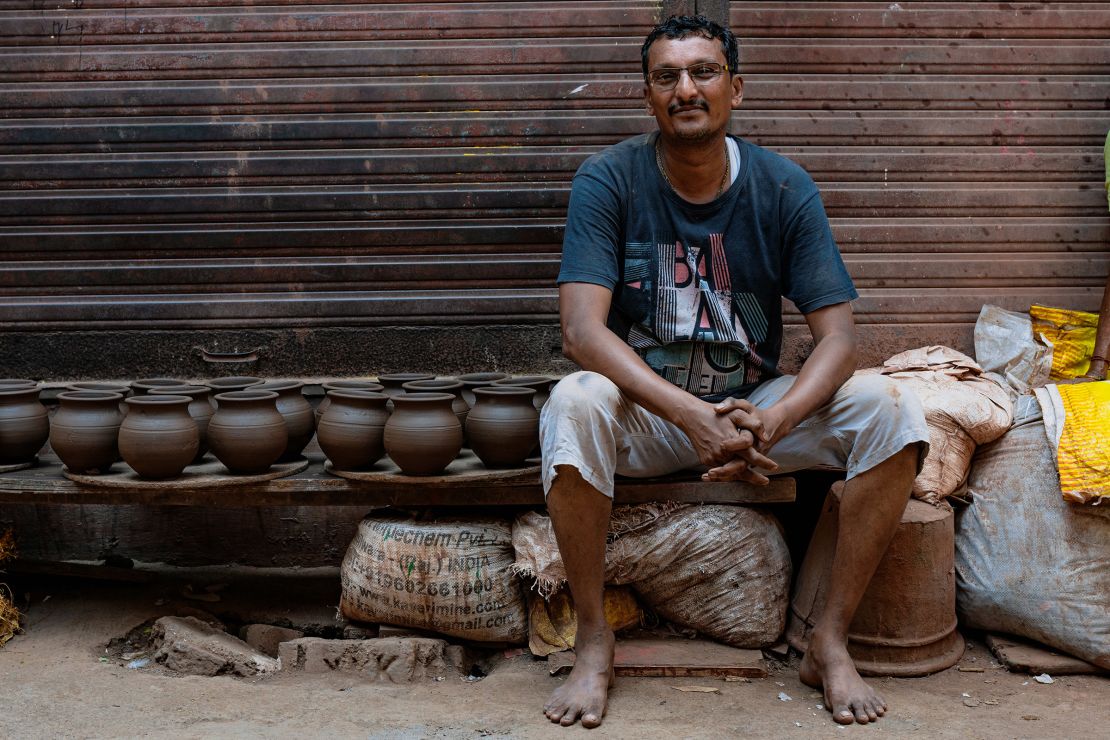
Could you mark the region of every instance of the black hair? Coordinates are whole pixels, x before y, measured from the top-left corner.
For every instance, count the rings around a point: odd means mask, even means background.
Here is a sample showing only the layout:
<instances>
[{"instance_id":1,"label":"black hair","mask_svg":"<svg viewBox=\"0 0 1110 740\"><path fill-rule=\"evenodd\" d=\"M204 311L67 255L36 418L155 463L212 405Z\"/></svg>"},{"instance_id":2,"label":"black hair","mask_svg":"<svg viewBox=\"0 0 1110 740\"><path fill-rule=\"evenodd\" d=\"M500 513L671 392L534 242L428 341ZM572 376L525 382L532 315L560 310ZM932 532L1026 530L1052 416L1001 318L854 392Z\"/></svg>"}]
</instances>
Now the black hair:
<instances>
[{"instance_id":1,"label":"black hair","mask_svg":"<svg viewBox=\"0 0 1110 740\"><path fill-rule=\"evenodd\" d=\"M701 15L695 16L673 16L655 27L647 36L641 48L642 71L645 79L647 78L649 49L654 42L661 37L672 39L681 39L693 36L720 40L730 75L739 74L739 52L736 38L728 29Z\"/></svg>"}]
</instances>

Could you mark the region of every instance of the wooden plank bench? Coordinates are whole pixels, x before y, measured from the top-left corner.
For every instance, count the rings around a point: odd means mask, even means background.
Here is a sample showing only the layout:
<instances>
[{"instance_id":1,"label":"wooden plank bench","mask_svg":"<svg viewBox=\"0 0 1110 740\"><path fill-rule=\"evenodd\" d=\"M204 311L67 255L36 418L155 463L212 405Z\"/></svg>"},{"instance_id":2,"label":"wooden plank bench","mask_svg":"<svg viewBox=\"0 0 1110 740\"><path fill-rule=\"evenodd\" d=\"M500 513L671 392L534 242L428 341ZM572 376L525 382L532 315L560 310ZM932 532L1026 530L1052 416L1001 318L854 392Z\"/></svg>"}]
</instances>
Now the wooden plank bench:
<instances>
[{"instance_id":1,"label":"wooden plank bench","mask_svg":"<svg viewBox=\"0 0 1110 740\"><path fill-rule=\"evenodd\" d=\"M168 489L153 483L131 487L104 487L80 484L63 476L61 462L52 454L43 454L35 467L0 474L0 504L201 506L222 508L300 506L390 506L411 507L434 506L543 506L544 500L537 466L519 471L497 471L489 475L458 475L427 477L408 477L385 470L373 480L350 480L325 471L323 458L318 452L308 452L309 465L304 471L287 477L262 482L206 488ZM614 500L619 504L661 501L743 504L789 503L795 500L795 479L780 476L764 487L738 482L702 482L693 471L652 479L619 479ZM474 467L481 465L473 458L460 461Z\"/></svg>"}]
</instances>

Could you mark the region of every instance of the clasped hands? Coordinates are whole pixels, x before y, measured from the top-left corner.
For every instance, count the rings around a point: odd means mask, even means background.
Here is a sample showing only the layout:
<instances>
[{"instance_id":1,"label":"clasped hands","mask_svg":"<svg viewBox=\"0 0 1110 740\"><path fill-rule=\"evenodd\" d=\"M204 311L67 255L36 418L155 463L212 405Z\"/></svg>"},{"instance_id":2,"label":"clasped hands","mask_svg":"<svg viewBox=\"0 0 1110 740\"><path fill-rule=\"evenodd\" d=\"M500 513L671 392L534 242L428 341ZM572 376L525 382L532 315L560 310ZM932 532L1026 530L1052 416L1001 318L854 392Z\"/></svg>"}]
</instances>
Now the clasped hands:
<instances>
[{"instance_id":1,"label":"clasped hands","mask_svg":"<svg viewBox=\"0 0 1110 740\"><path fill-rule=\"evenodd\" d=\"M706 481L729 481L740 480L765 486L770 480L755 467L773 473L779 466L765 454L788 431L784 413L777 407L760 408L746 400L729 398L713 406L706 404L706 409L713 414L712 419L705 415L700 419L701 427L690 435L702 463L712 467L701 476Z\"/></svg>"}]
</instances>

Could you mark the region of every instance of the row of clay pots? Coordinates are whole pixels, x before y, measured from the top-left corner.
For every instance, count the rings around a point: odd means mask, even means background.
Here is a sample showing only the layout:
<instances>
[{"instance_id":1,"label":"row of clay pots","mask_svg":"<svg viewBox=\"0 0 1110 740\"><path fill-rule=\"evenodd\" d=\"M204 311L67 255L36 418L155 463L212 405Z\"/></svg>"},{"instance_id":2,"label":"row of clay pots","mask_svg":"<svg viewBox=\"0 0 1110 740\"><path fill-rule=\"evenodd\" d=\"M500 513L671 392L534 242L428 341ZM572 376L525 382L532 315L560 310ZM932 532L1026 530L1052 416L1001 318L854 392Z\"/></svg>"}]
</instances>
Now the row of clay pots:
<instances>
[{"instance_id":1,"label":"row of clay pots","mask_svg":"<svg viewBox=\"0 0 1110 740\"><path fill-rule=\"evenodd\" d=\"M318 425L318 443L332 465L341 470L359 470L369 468L387 453L403 473L413 475L434 475L442 472L458 455L464 443L464 431L470 447L488 468L520 466L535 448L538 441L538 412L533 403L536 389L504 385L473 388L477 403L471 408L461 396L462 382L429 379L404 383L404 392L391 397L385 393L362 389L335 389L328 392L329 404ZM390 402L395 406L391 414L387 407ZM424 389L437 387L445 392Z\"/></svg>"},{"instance_id":2,"label":"row of clay pots","mask_svg":"<svg viewBox=\"0 0 1110 740\"><path fill-rule=\"evenodd\" d=\"M144 478L169 478L178 475L187 464L199 462L208 449L234 473L249 474L267 471L274 462L297 459L331 405L333 392L358 390L382 393L386 415L393 409L395 396L432 392L449 393L449 406L460 432L470 432L467 418L479 387L524 387L538 410L555 380L544 376L509 377L499 373L478 373L441 380L427 374L398 373L379 376L380 383L361 380L341 380L323 384L328 394L314 414L297 381L264 381L260 378L240 376L216 379L201 385L188 385L180 380L165 378L143 379L128 385L107 383L74 383L58 396L60 407L52 423L47 421L46 410L38 400L38 384L29 380L0 380L0 464L30 462L49 434L53 449L71 471L87 473L107 472L112 463L122 458ZM517 435L525 441L505 442L508 426L497 442L488 442L490 435L479 422L474 451L490 467L518 466L534 448L536 435L527 419ZM356 452L340 433L333 442L320 441L332 463L343 470L369 467L385 453L384 421L380 423L381 439ZM438 472L458 454L458 447L438 468L436 463L446 452L425 460L422 453L405 454L404 445L420 451L427 441L399 433L389 452L402 470L419 474ZM181 405L196 429L196 447L180 414ZM441 430L443 451L452 446L452 432ZM228 409L213 425L217 400ZM124 422L136 409L142 413L129 425ZM227 395L247 389L263 395ZM157 444L152 440L160 423L163 430ZM117 414L108 413L114 400ZM282 423L276 424L273 409ZM528 450L517 451L527 442Z\"/></svg>"}]
</instances>

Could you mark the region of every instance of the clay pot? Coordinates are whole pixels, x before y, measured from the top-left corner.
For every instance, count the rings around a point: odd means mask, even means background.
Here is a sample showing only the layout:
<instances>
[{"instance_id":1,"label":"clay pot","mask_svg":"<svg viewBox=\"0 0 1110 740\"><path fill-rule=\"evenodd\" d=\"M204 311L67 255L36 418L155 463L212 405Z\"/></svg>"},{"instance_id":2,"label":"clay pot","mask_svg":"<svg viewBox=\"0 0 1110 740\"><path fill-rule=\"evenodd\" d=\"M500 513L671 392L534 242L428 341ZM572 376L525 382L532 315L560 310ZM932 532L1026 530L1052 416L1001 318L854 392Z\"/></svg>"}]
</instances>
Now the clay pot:
<instances>
[{"instance_id":1,"label":"clay pot","mask_svg":"<svg viewBox=\"0 0 1110 740\"><path fill-rule=\"evenodd\" d=\"M263 390L277 393L276 407L286 423L288 438L286 447L278 461L286 462L298 459L302 452L314 435L316 427L316 420L311 405L304 396L302 390L305 383L295 380L271 381L257 386L252 386L250 390Z\"/></svg>"},{"instance_id":2,"label":"clay pot","mask_svg":"<svg viewBox=\"0 0 1110 740\"><path fill-rule=\"evenodd\" d=\"M433 380L436 376L432 374L420 373L392 373L378 376L378 381L384 388L383 392L391 398L395 397L404 393L403 383L424 380Z\"/></svg>"},{"instance_id":3,"label":"clay pot","mask_svg":"<svg viewBox=\"0 0 1110 740\"><path fill-rule=\"evenodd\" d=\"M504 379L496 381L491 385L498 386L509 386L526 387L534 389L537 392L533 398L533 405L538 410L542 409L556 380L546 376L530 375L532 376L522 376Z\"/></svg>"},{"instance_id":4,"label":"clay pot","mask_svg":"<svg viewBox=\"0 0 1110 740\"><path fill-rule=\"evenodd\" d=\"M0 388L8 389L13 388L18 388L37 387L37 382L30 379L4 378L6 379L0 379Z\"/></svg>"},{"instance_id":5,"label":"clay pot","mask_svg":"<svg viewBox=\"0 0 1110 740\"><path fill-rule=\"evenodd\" d=\"M166 395L144 395L126 399L129 410L122 422L119 433L119 451L125 461L141 478L156 479L167 479L177 477L195 457L199 446L199 433L196 424L189 415L188 407L192 400L188 396Z\"/></svg>"},{"instance_id":6,"label":"clay pot","mask_svg":"<svg viewBox=\"0 0 1110 740\"><path fill-rule=\"evenodd\" d=\"M286 449L288 438L287 424L275 405L279 394L272 391L243 390L239 391L220 393L215 396L218 408L209 425L209 443L212 453L234 474L264 474L280 457Z\"/></svg>"},{"instance_id":7,"label":"clay pot","mask_svg":"<svg viewBox=\"0 0 1110 740\"><path fill-rule=\"evenodd\" d=\"M384 393L353 389L328 391L331 402L319 424L317 434L319 446L335 468L343 470L356 470L369 468L385 454L383 438L385 426L390 416L386 408L388 397Z\"/></svg>"},{"instance_id":8,"label":"clay pot","mask_svg":"<svg viewBox=\"0 0 1110 740\"><path fill-rule=\"evenodd\" d=\"M213 389L214 394L239 391L261 384L265 381L261 378L249 376L227 376L206 381L204 384Z\"/></svg>"},{"instance_id":9,"label":"clay pot","mask_svg":"<svg viewBox=\"0 0 1110 740\"><path fill-rule=\"evenodd\" d=\"M215 410L211 400L212 390L206 386L182 385L155 389L151 391L149 395L179 395L188 396L191 400L188 409L189 414L196 424L198 429L199 445L193 463L199 463L209 449L208 440L208 427Z\"/></svg>"},{"instance_id":10,"label":"clay pot","mask_svg":"<svg viewBox=\"0 0 1110 740\"><path fill-rule=\"evenodd\" d=\"M130 384L135 396L140 396L149 394L153 389L180 386L189 384L185 381L180 379L162 378L148 378L134 381Z\"/></svg>"},{"instance_id":11,"label":"clay pot","mask_svg":"<svg viewBox=\"0 0 1110 740\"><path fill-rule=\"evenodd\" d=\"M474 389L478 401L469 414L466 427L471 448L487 467L519 467L538 444L539 414L533 404L535 390L531 388L507 386L494 386Z\"/></svg>"},{"instance_id":12,"label":"clay pot","mask_svg":"<svg viewBox=\"0 0 1110 740\"><path fill-rule=\"evenodd\" d=\"M470 406L463 397L462 393L465 387L462 382L454 379L434 379L406 382L402 386L406 393L423 392L440 392L453 394L455 398L452 403L452 409L464 431L464 445L465 443L465 426L467 416L470 410Z\"/></svg>"},{"instance_id":13,"label":"clay pot","mask_svg":"<svg viewBox=\"0 0 1110 740\"><path fill-rule=\"evenodd\" d=\"M479 387L487 387L495 381L509 378L509 374L498 372L479 372L459 375L456 379L460 381L464 384L463 397L471 408L478 402L472 389Z\"/></svg>"},{"instance_id":14,"label":"clay pot","mask_svg":"<svg viewBox=\"0 0 1110 740\"><path fill-rule=\"evenodd\" d=\"M405 393L392 398L395 408L384 428L384 448L403 473L411 475L434 475L443 471L458 454L462 446L462 429L451 407L454 395L447 393Z\"/></svg>"},{"instance_id":15,"label":"clay pot","mask_svg":"<svg viewBox=\"0 0 1110 740\"><path fill-rule=\"evenodd\" d=\"M59 407L51 420L49 438L52 449L72 473L95 474L108 472L112 464L119 459L118 438L123 418L119 405L123 397L121 393L101 391L67 391L58 394Z\"/></svg>"},{"instance_id":16,"label":"clay pot","mask_svg":"<svg viewBox=\"0 0 1110 740\"><path fill-rule=\"evenodd\" d=\"M30 386L16 385L0 387L0 465L21 464L31 462L49 437L49 423L46 408L39 402L39 389L36 383Z\"/></svg>"},{"instance_id":17,"label":"clay pot","mask_svg":"<svg viewBox=\"0 0 1110 740\"><path fill-rule=\"evenodd\" d=\"M125 415L128 408L124 401L128 397L132 394L131 386L123 383L93 382L82 381L71 383L66 386L67 390L74 391L93 391L118 393L122 396L119 405L120 412Z\"/></svg>"},{"instance_id":18,"label":"clay pot","mask_svg":"<svg viewBox=\"0 0 1110 740\"><path fill-rule=\"evenodd\" d=\"M373 381L357 379L347 379L330 381L321 385L325 392L325 396L315 409L315 418L317 427L331 402L329 392L333 390L362 390L381 393L385 387Z\"/></svg>"}]
</instances>

